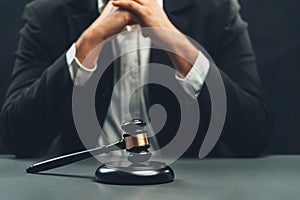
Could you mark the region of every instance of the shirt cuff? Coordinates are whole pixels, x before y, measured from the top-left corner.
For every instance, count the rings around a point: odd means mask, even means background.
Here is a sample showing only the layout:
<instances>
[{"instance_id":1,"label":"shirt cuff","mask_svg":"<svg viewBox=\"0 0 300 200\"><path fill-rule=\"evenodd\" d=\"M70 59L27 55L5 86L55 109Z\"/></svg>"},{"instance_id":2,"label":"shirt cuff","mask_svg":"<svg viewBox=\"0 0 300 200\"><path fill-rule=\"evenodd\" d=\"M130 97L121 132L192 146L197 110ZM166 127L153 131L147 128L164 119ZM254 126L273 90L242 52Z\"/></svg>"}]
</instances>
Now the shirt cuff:
<instances>
[{"instance_id":1,"label":"shirt cuff","mask_svg":"<svg viewBox=\"0 0 300 200\"><path fill-rule=\"evenodd\" d=\"M209 60L205 57L203 53L199 51L198 56L194 64L189 72L185 78L182 78L177 75L179 74L176 74L176 78L181 84L184 89L190 96L194 97L198 97L200 93L200 91L203 85L209 70L210 66Z\"/></svg>"},{"instance_id":2,"label":"shirt cuff","mask_svg":"<svg viewBox=\"0 0 300 200\"><path fill-rule=\"evenodd\" d=\"M89 79L92 75L95 70L97 69L97 65L92 69L87 68L82 65L76 57L76 47L74 42L73 44L67 52L66 54L66 58L69 69L70 76L73 81L75 85L84 85Z\"/></svg>"}]
</instances>

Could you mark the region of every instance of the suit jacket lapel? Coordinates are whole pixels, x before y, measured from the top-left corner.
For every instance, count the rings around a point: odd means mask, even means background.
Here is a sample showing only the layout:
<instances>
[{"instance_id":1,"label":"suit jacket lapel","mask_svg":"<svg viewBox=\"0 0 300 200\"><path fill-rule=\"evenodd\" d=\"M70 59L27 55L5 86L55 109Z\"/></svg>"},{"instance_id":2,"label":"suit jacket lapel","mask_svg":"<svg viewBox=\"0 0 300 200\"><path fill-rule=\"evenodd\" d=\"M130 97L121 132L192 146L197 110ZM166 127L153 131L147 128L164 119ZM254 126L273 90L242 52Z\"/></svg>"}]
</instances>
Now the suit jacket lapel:
<instances>
[{"instance_id":1,"label":"suit jacket lapel","mask_svg":"<svg viewBox=\"0 0 300 200\"><path fill-rule=\"evenodd\" d=\"M181 30L184 34L190 22L190 20L186 17L185 16L189 13L189 9L192 7L193 3L193 1L191 0L179 0L173 1L165 0L164 3L164 9L166 12L171 22L180 30Z\"/></svg>"}]
</instances>

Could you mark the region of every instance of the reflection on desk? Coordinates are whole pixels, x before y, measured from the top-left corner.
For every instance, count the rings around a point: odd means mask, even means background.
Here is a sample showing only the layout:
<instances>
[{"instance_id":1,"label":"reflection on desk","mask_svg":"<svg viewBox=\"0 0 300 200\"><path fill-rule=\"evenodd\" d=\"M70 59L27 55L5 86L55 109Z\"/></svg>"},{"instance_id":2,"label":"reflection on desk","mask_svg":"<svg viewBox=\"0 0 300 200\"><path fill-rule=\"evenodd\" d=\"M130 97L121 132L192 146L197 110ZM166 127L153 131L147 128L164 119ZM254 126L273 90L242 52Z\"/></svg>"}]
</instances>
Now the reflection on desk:
<instances>
[{"instance_id":1,"label":"reflection on desk","mask_svg":"<svg viewBox=\"0 0 300 200\"><path fill-rule=\"evenodd\" d=\"M183 159L178 161L172 165L176 175L176 180L172 183L160 185L138 186L122 186L102 184L94 181L94 173L96 169L100 164L97 160L91 159L38 174L26 174L25 169L37 160L24 160L15 159L11 156L0 156L0 200L38 200L57 199L62 200L66 199L79 200L97 200L101 199L106 200L112 199L133 200L137 200L141 199L145 200L176 199L180 200L191 199L199 200L206 199L250 200L257 199L267 200L282 199L286 200L291 199L295 200L300 198L300 156L276 156L254 159L209 159L199 160Z\"/></svg>"}]
</instances>

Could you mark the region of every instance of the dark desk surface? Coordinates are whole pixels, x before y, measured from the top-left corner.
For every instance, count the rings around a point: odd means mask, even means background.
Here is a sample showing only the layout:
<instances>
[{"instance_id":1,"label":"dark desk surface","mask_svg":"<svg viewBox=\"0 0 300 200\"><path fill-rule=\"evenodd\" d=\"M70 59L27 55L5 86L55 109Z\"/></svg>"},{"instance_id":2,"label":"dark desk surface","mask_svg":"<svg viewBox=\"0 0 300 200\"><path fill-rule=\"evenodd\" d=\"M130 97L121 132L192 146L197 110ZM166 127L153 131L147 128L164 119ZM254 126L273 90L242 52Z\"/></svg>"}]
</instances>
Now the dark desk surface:
<instances>
[{"instance_id":1,"label":"dark desk surface","mask_svg":"<svg viewBox=\"0 0 300 200\"><path fill-rule=\"evenodd\" d=\"M173 199L186 200L184 199L207 200L213 199L222 200L254 200L258 199L265 200L295 200L300 199L300 156L274 156L256 159L234 159L180 160L173 164L172 166L176 174L176 180L172 183L160 185L140 186L119 186L102 184L93 181L94 173L99 163L94 160L88 160L53 170L48 171L43 175L26 174L23 170L34 162L33 160L17 160L10 156L0 156L0 199L3 200L51 200L55 199L64 200L101 200L117 199L122 200L148 200Z\"/></svg>"}]
</instances>

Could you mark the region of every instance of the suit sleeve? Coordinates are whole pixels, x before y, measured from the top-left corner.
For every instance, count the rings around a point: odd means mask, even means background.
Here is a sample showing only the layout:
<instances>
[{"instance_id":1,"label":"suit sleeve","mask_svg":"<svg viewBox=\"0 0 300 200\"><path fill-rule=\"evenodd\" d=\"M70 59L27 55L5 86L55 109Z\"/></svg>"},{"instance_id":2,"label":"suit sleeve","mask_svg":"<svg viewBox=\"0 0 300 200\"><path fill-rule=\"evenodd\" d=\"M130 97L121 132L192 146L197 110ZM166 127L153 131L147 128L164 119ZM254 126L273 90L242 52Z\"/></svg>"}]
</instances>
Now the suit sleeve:
<instances>
[{"instance_id":1,"label":"suit sleeve","mask_svg":"<svg viewBox=\"0 0 300 200\"><path fill-rule=\"evenodd\" d=\"M1 112L0 120L3 139L11 152L18 157L28 157L37 156L48 149L53 140L61 129L64 122L66 111L66 105L70 103L71 95L73 85L69 73L65 54L61 55L57 60L53 61L48 53L43 36L40 29L38 18L31 4L25 7L24 16L25 24L20 33L20 37L18 47L16 54L16 59L13 71L11 84L8 90L6 100Z\"/></svg>"},{"instance_id":2,"label":"suit sleeve","mask_svg":"<svg viewBox=\"0 0 300 200\"><path fill-rule=\"evenodd\" d=\"M272 124L269 109L262 91L256 66L256 61L247 29L247 25L242 19L239 13L240 8L236 0L226 0L218 12L223 22L218 37L218 43L217 52L214 58L214 62L210 57L210 64L217 66L221 74L224 83L227 99L227 110L225 124L219 141L230 151L233 156L249 157L261 155L269 142ZM206 86L199 97L200 105L210 105L209 93ZM212 75L210 70L207 78Z\"/></svg>"}]
</instances>

